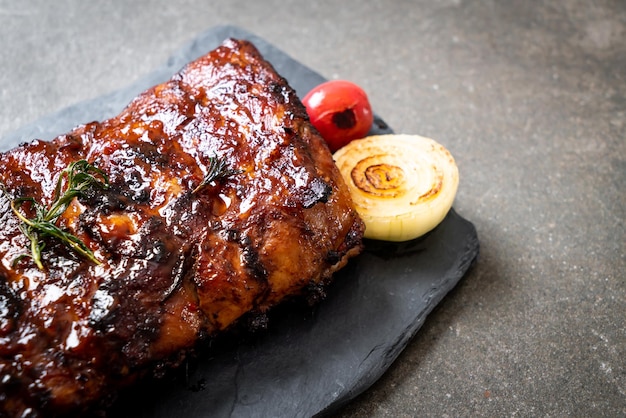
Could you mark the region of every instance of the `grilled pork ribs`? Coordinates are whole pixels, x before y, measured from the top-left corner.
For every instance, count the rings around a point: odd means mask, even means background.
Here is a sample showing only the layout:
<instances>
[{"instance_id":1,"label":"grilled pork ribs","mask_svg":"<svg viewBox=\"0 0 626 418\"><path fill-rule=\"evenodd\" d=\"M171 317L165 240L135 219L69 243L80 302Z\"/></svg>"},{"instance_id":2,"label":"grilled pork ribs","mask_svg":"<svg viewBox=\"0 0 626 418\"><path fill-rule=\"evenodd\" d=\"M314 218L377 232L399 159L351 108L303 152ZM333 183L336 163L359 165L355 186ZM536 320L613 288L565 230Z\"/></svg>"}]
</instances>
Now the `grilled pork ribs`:
<instances>
[{"instance_id":1,"label":"grilled pork ribs","mask_svg":"<svg viewBox=\"0 0 626 418\"><path fill-rule=\"evenodd\" d=\"M229 328L244 315L263 313L286 298L329 283L333 273L360 251L364 226L353 208L350 196L322 138L312 127L296 93L248 41L229 39L216 49L186 66L168 81L144 92L113 119L85 124L49 142L35 140L0 155L0 416L49 416L86 411L145 374L176 362L199 341ZM30 241L22 218L33 219L35 202L47 209L53 204L57 179L71 163L86 160L108 177L108 188L92 187L73 200L56 221L58 228L82 241L100 263L93 262L69 248L61 240L43 235L42 269L29 257ZM15 202L32 197L30 204Z\"/></svg>"}]
</instances>

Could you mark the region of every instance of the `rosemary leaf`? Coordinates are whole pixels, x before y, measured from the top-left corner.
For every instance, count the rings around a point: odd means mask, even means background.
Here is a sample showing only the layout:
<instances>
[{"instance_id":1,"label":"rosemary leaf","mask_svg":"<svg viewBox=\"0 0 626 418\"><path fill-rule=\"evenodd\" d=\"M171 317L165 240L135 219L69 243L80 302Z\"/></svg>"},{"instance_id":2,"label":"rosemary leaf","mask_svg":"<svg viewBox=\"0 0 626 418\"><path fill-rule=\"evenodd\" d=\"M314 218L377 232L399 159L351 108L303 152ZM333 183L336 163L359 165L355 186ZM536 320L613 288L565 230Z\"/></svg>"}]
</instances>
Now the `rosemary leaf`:
<instances>
[{"instance_id":1,"label":"rosemary leaf","mask_svg":"<svg viewBox=\"0 0 626 418\"><path fill-rule=\"evenodd\" d=\"M55 189L53 202L48 209L31 197L16 198L11 201L11 209L22 222L20 228L24 234L30 241L30 253L18 257L13 263L17 262L25 256L30 256L39 269L44 269L42 258L42 252L45 245L45 239L50 238L56 239L81 256L95 263L100 263L90 249L77 237L61 229L55 224L58 219L66 210L74 198L82 197L86 191L92 187L107 189L109 184L108 179L105 173L85 160L80 160L72 163L60 173ZM20 210L24 204L29 204L31 210L34 214L34 218L27 218Z\"/></svg>"},{"instance_id":2,"label":"rosemary leaf","mask_svg":"<svg viewBox=\"0 0 626 418\"><path fill-rule=\"evenodd\" d=\"M210 183L233 175L239 173L239 170L229 169L224 159L214 156L209 158L209 166L206 174L203 180L192 192L193 195L203 188L209 185Z\"/></svg>"}]
</instances>

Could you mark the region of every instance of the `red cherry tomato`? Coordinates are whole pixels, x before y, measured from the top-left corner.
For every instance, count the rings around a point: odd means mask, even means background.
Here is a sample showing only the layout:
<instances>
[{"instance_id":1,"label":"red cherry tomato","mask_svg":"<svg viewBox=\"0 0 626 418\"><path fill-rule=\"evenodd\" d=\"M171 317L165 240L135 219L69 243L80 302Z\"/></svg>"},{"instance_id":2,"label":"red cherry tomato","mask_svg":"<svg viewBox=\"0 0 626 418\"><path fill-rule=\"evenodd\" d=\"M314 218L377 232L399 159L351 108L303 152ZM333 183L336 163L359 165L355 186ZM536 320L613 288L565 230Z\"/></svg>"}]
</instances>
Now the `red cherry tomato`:
<instances>
[{"instance_id":1,"label":"red cherry tomato","mask_svg":"<svg viewBox=\"0 0 626 418\"><path fill-rule=\"evenodd\" d=\"M355 139L365 138L373 123L373 113L367 96L363 89L351 82L343 80L333 80L320 84L304 96L303 101L312 124L317 129L328 144L329 148L333 152Z\"/></svg>"}]
</instances>

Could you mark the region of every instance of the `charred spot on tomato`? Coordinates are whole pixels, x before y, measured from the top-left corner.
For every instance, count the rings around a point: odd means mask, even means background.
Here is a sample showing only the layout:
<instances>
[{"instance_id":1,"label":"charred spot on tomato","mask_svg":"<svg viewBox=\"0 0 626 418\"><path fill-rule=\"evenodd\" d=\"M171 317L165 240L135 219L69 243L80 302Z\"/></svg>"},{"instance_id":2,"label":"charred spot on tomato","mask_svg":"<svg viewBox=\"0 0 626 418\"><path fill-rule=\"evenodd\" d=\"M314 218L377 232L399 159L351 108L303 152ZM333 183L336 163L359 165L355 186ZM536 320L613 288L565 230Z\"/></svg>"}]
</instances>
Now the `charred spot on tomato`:
<instances>
[{"instance_id":1,"label":"charred spot on tomato","mask_svg":"<svg viewBox=\"0 0 626 418\"><path fill-rule=\"evenodd\" d=\"M337 128L346 130L351 129L356 125L357 120L354 112L352 108L348 108L342 111L334 113L332 117L332 122Z\"/></svg>"}]
</instances>

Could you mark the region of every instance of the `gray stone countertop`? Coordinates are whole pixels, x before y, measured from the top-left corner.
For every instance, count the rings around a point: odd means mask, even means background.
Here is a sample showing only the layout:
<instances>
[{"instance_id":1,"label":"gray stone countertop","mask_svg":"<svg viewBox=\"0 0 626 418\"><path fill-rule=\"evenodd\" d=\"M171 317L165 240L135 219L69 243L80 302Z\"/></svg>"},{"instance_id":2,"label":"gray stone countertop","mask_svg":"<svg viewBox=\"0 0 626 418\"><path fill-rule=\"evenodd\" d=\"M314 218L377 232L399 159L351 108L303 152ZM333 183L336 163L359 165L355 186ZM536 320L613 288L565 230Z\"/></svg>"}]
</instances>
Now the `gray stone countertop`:
<instances>
[{"instance_id":1,"label":"gray stone countertop","mask_svg":"<svg viewBox=\"0 0 626 418\"><path fill-rule=\"evenodd\" d=\"M326 77L351 79L365 88L375 109L397 133L416 133L438 139L455 155L462 180L454 208L477 227L482 250L477 264L435 310L389 371L371 388L337 414L342 417L491 416L626 416L626 3L614 0L531 1L407 0L373 1L158 1L0 0L0 137L41 116L64 107L121 88L161 64L175 50L197 34L215 25L234 24L258 35Z\"/></svg>"}]
</instances>

